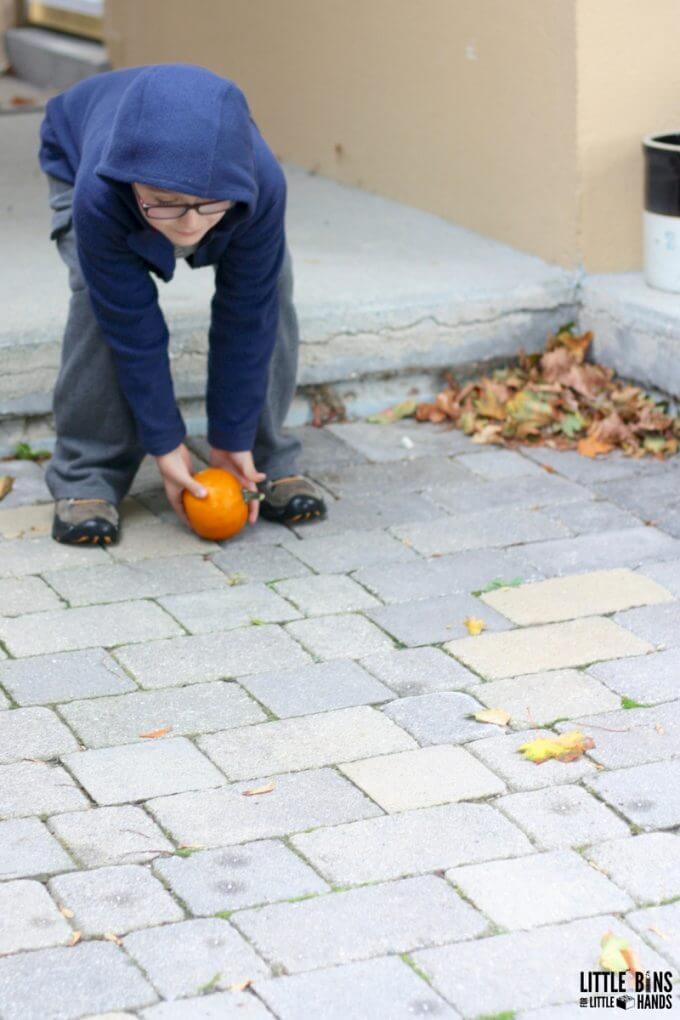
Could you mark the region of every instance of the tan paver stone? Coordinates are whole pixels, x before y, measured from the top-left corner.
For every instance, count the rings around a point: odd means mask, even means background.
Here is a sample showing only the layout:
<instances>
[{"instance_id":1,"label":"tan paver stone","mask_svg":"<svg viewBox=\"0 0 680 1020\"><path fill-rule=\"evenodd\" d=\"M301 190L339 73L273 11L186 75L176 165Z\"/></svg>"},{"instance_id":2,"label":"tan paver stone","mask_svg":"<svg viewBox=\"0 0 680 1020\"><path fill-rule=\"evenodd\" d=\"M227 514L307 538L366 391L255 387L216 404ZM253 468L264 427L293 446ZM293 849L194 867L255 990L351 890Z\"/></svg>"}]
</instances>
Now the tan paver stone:
<instances>
[{"instance_id":1,"label":"tan paver stone","mask_svg":"<svg viewBox=\"0 0 680 1020\"><path fill-rule=\"evenodd\" d=\"M483 797L504 792L505 784L463 748L441 745L375 757L339 766L340 770L375 801L388 812L394 812Z\"/></svg>"},{"instance_id":2,"label":"tan paver stone","mask_svg":"<svg viewBox=\"0 0 680 1020\"><path fill-rule=\"evenodd\" d=\"M654 647L608 619L600 617L589 617L583 619L531 627L455 640L445 644L444 649L481 675L490 679L497 679L548 670L583 665L598 661L642 654L652 651Z\"/></svg>"},{"instance_id":3,"label":"tan paver stone","mask_svg":"<svg viewBox=\"0 0 680 1020\"><path fill-rule=\"evenodd\" d=\"M557 719L571 718L581 715L620 709L620 698L606 687L584 672L573 669L550 671L493 681L469 688L468 693L489 707L500 707L510 713L513 726L517 728L532 727L545 724Z\"/></svg>"},{"instance_id":4,"label":"tan paver stone","mask_svg":"<svg viewBox=\"0 0 680 1020\"><path fill-rule=\"evenodd\" d=\"M0 510L0 536L7 538L36 537L49 534L51 530L53 511L53 504L42 504L33 506L24 506Z\"/></svg>"},{"instance_id":5,"label":"tan paver stone","mask_svg":"<svg viewBox=\"0 0 680 1020\"><path fill-rule=\"evenodd\" d=\"M142 600L36 613L13 619L0 618L0 637L6 644L11 654L19 657L99 646L111 647L126 642L130 643L177 636L182 633L181 628L166 612L154 603Z\"/></svg>"},{"instance_id":6,"label":"tan paver stone","mask_svg":"<svg viewBox=\"0 0 680 1020\"><path fill-rule=\"evenodd\" d=\"M482 596L482 600L517 624L525 625L555 622L581 617L606 614L628 608L673 601L672 594L655 582L626 568L621 568L554 578L490 592Z\"/></svg>"}]
</instances>

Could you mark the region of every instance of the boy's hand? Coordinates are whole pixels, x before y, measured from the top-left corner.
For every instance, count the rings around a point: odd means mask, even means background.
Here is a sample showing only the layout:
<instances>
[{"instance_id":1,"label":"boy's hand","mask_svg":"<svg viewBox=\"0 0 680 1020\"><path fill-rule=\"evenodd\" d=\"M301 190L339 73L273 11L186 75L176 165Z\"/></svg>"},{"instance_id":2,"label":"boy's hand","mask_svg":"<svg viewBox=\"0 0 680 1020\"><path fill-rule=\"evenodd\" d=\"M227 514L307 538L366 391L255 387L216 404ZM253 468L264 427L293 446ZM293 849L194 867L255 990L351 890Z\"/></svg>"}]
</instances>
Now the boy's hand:
<instances>
[{"instance_id":1,"label":"boy's hand","mask_svg":"<svg viewBox=\"0 0 680 1020\"><path fill-rule=\"evenodd\" d=\"M266 474L256 471L251 451L232 452L211 448L210 455L210 465L229 471L238 479L244 489L257 492L257 482L265 480ZM251 525L256 522L259 512L259 501L255 500L249 503L249 521Z\"/></svg>"},{"instance_id":2,"label":"boy's hand","mask_svg":"<svg viewBox=\"0 0 680 1020\"><path fill-rule=\"evenodd\" d=\"M183 508L181 496L183 490L187 489L198 498L204 498L208 492L192 478L193 467L190 451L182 444L169 453L156 458L168 501L180 520L189 527L189 523Z\"/></svg>"}]
</instances>

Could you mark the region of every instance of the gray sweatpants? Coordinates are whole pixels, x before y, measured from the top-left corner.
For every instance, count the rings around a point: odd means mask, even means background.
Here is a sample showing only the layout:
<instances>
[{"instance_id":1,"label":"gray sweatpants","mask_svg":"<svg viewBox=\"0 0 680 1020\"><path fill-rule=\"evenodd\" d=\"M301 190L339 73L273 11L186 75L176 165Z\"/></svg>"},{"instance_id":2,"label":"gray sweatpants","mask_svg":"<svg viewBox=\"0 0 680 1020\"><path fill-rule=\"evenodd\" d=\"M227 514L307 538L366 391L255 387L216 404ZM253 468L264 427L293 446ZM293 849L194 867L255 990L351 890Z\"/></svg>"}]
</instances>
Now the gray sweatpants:
<instances>
[{"instance_id":1,"label":"gray sweatpants","mask_svg":"<svg viewBox=\"0 0 680 1020\"><path fill-rule=\"evenodd\" d=\"M112 355L94 315L87 288L78 263L71 209L73 187L48 175L50 205L53 210L51 236L56 242L60 256L68 268L71 298L63 342L61 365L53 396L56 443L46 474L47 483L54 498L102 498L117 504L127 493L145 454L138 441L132 412L120 388ZM266 473L269 480L296 473L296 459L302 446L297 438L284 432L283 425L295 392L299 342L298 323L293 301L293 279L290 253L287 248L279 282L279 323L276 343L270 364L266 400L259 422L253 453L257 469Z\"/></svg>"}]
</instances>

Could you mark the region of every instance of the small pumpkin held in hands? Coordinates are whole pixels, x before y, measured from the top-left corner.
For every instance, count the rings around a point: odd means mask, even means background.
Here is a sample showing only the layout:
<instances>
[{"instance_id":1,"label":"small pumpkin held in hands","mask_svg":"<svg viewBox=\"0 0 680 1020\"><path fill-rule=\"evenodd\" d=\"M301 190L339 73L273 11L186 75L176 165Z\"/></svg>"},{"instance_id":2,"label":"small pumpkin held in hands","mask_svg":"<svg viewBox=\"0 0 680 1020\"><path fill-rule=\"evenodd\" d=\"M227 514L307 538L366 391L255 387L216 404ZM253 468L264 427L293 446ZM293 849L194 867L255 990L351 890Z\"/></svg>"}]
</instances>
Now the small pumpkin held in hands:
<instances>
[{"instance_id":1,"label":"small pumpkin held in hands","mask_svg":"<svg viewBox=\"0 0 680 1020\"><path fill-rule=\"evenodd\" d=\"M185 512L194 531L202 538L220 541L230 538L242 530L248 518L248 502L250 498L259 498L259 494L253 493L243 489L234 475L220 468L207 468L193 476L207 491L207 496L201 500L186 490L182 493L182 500Z\"/></svg>"}]
</instances>

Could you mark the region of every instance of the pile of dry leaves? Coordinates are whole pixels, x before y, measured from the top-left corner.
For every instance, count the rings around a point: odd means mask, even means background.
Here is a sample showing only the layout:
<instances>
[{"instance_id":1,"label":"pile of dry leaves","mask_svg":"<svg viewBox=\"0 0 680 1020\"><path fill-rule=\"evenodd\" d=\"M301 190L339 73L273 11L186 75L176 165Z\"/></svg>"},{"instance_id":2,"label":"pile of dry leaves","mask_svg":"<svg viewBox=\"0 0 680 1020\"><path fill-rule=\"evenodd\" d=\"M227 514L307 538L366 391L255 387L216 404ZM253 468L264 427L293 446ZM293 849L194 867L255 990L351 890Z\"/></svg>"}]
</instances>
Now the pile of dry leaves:
<instances>
[{"instance_id":1,"label":"pile of dry leaves","mask_svg":"<svg viewBox=\"0 0 680 1020\"><path fill-rule=\"evenodd\" d=\"M479 443L492 443L512 447L522 444L543 445L559 449L576 449L585 456L604 454L617 447L627 455L638 458L650 453L660 459L677 452L680 433L680 417L668 415L665 404L658 404L640 388L615 379L613 370L585 360L593 336L591 332L576 336L570 323L549 337L544 353L521 354L517 365L497 370L486 376L461 385L449 375L447 388L431 403L414 404L412 412L419 421L441 422L449 420Z\"/></svg>"}]
</instances>

